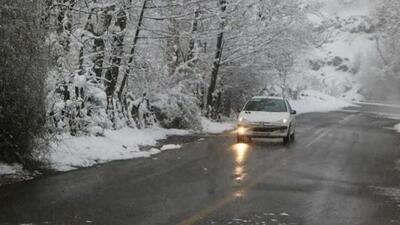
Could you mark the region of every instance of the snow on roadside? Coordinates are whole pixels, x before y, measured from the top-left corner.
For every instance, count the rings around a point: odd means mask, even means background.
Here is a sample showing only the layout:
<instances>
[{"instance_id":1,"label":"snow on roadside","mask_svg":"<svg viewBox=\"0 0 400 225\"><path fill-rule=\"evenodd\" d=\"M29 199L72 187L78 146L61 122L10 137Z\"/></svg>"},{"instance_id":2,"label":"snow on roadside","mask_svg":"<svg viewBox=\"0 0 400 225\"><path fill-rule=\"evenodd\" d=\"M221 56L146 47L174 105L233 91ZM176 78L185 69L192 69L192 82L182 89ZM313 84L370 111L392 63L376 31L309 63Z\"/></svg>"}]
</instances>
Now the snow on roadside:
<instances>
[{"instance_id":1,"label":"snow on roadside","mask_svg":"<svg viewBox=\"0 0 400 225\"><path fill-rule=\"evenodd\" d=\"M201 122L202 122L203 132L206 133L215 134L234 129L234 123L230 122L215 122L208 119L204 117L202 117Z\"/></svg>"},{"instance_id":2,"label":"snow on roadside","mask_svg":"<svg viewBox=\"0 0 400 225\"><path fill-rule=\"evenodd\" d=\"M22 165L20 164L8 164L0 162L0 186L7 184L32 179L41 174L37 171L31 172L24 170Z\"/></svg>"},{"instance_id":3,"label":"snow on roadside","mask_svg":"<svg viewBox=\"0 0 400 225\"><path fill-rule=\"evenodd\" d=\"M163 145L160 149L162 151L174 149L178 149L182 147L181 145L177 144L165 144L167 145Z\"/></svg>"},{"instance_id":4,"label":"snow on roadside","mask_svg":"<svg viewBox=\"0 0 400 225\"><path fill-rule=\"evenodd\" d=\"M0 163L0 176L7 175L14 175L20 173L22 170L23 172L22 166L18 164L8 165L10 164Z\"/></svg>"},{"instance_id":5,"label":"snow on roadside","mask_svg":"<svg viewBox=\"0 0 400 225\"><path fill-rule=\"evenodd\" d=\"M353 106L353 104L341 99L330 96L317 91L311 90L306 90L301 92L298 100L290 100L293 109L297 111L299 115L300 114L314 112L327 112L332 111L339 110L346 107Z\"/></svg>"},{"instance_id":6,"label":"snow on roadside","mask_svg":"<svg viewBox=\"0 0 400 225\"><path fill-rule=\"evenodd\" d=\"M148 157L161 151L157 149L151 149L148 151L140 151L140 145L155 145L158 140L167 138L170 135L184 135L189 134L189 131L173 129L153 128L139 130L135 129L125 128L117 131L107 130L104 133L104 137L89 136L75 137L66 135L62 136L60 141L56 143L52 143L51 150L49 153L49 160L52 167L59 171L67 171L83 167L88 167L96 164L114 160L128 159L142 157Z\"/></svg>"},{"instance_id":7,"label":"snow on roadside","mask_svg":"<svg viewBox=\"0 0 400 225\"><path fill-rule=\"evenodd\" d=\"M396 125L395 124L394 128L396 131L400 133L400 123Z\"/></svg>"}]
</instances>

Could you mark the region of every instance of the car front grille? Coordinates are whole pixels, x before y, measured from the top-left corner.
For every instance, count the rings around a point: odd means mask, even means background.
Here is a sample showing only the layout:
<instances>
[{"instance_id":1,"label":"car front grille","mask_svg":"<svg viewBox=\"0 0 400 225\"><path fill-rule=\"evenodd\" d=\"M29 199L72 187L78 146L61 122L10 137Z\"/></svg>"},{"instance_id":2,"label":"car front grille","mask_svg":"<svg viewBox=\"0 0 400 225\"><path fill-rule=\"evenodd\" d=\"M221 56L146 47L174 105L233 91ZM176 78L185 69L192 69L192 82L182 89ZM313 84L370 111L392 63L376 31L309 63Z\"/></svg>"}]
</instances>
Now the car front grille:
<instances>
[{"instance_id":1,"label":"car front grille","mask_svg":"<svg viewBox=\"0 0 400 225\"><path fill-rule=\"evenodd\" d=\"M255 132L272 132L281 130L285 130L288 128L284 126L278 126L276 127L256 127L252 128L252 131Z\"/></svg>"}]
</instances>

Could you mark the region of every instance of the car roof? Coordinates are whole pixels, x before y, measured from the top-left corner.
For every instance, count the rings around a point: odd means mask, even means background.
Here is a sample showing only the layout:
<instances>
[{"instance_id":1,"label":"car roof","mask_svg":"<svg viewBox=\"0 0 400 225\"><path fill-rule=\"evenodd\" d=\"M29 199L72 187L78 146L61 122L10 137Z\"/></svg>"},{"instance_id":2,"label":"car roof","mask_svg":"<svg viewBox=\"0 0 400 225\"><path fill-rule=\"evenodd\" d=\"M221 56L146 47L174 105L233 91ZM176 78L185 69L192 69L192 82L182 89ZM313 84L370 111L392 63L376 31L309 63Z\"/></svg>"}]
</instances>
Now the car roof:
<instances>
[{"instance_id":1,"label":"car roof","mask_svg":"<svg viewBox=\"0 0 400 225\"><path fill-rule=\"evenodd\" d=\"M268 96L255 96L251 99L273 99L282 100L286 100L286 99L282 97Z\"/></svg>"}]
</instances>

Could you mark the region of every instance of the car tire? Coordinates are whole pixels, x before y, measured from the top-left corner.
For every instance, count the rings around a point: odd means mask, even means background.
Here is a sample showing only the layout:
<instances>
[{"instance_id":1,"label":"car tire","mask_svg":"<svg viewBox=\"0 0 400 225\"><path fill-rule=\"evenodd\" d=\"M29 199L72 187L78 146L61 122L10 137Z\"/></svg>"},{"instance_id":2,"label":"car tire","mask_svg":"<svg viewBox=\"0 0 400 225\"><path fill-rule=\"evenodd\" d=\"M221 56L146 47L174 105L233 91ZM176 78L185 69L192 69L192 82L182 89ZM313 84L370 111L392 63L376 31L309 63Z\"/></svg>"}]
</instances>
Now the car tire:
<instances>
[{"instance_id":1,"label":"car tire","mask_svg":"<svg viewBox=\"0 0 400 225\"><path fill-rule=\"evenodd\" d=\"M283 140L283 144L285 144L285 145L289 144L290 137L284 137Z\"/></svg>"},{"instance_id":2,"label":"car tire","mask_svg":"<svg viewBox=\"0 0 400 225\"><path fill-rule=\"evenodd\" d=\"M295 140L295 131L293 131L293 132L290 136L291 143L292 142L296 141Z\"/></svg>"},{"instance_id":3,"label":"car tire","mask_svg":"<svg viewBox=\"0 0 400 225\"><path fill-rule=\"evenodd\" d=\"M289 127L287 135L283 138L283 143L286 145L290 143L291 141L292 134L291 136L290 131L291 127L290 129Z\"/></svg>"}]
</instances>

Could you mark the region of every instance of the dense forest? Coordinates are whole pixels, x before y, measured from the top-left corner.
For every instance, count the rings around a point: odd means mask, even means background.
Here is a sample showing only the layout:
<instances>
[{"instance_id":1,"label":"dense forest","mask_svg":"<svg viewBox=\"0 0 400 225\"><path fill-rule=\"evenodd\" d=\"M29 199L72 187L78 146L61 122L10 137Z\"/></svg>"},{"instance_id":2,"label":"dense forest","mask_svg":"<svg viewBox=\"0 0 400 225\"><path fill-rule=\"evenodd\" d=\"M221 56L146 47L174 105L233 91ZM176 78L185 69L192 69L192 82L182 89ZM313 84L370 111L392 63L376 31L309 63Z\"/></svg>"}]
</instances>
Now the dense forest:
<instances>
[{"instance_id":1,"label":"dense forest","mask_svg":"<svg viewBox=\"0 0 400 225\"><path fill-rule=\"evenodd\" d=\"M329 41L335 21L318 13L323 5L317 1L293 0L46 0L40 1L18 0L3 0L0 11L0 159L5 162L18 162L35 167L35 149L41 149L55 134L68 133L73 136L92 135L102 135L104 129L119 129L125 127L140 129L157 125L167 128L201 129L201 116L216 120L234 117L249 97L256 95L280 95L295 99L301 91L309 87L306 82L301 82L304 65L312 64L301 58L309 49L318 48ZM398 48L400 5L396 0L385 0L378 4L372 20L379 32L375 37L378 55L371 56L370 63L364 69L368 75L364 80L365 85L374 84L378 75L381 87L389 87L398 95L399 73L398 62L400 58ZM310 15L319 16L325 20L317 26L312 23Z\"/></svg>"},{"instance_id":2,"label":"dense forest","mask_svg":"<svg viewBox=\"0 0 400 225\"><path fill-rule=\"evenodd\" d=\"M246 91L251 95L264 89L265 71L275 68L283 78L288 71L297 51L307 43L308 34L305 13L306 7L298 1L214 1L207 0L181 1L145 1L64 1L58 2L48 1L45 9L44 24L48 25L48 44L51 49L51 58L56 66L49 72L48 99L49 109L55 128L74 132L83 132L102 127L117 129L122 126L142 128L159 122L163 127L195 128L200 126L199 119L200 114L216 119L223 115L228 116L241 105Z\"/></svg>"}]
</instances>

